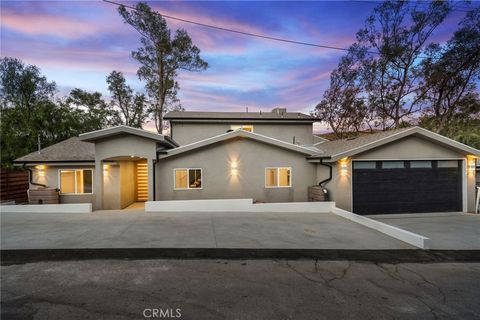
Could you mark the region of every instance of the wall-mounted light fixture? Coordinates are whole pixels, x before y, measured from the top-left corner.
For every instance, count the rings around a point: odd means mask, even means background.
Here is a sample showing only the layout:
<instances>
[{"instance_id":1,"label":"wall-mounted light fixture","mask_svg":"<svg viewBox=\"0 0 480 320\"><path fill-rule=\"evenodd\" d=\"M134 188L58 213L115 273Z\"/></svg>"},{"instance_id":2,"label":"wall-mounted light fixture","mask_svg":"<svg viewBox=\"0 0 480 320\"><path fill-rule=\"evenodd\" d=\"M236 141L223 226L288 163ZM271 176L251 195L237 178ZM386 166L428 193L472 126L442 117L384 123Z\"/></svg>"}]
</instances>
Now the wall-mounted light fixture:
<instances>
[{"instance_id":1,"label":"wall-mounted light fixture","mask_svg":"<svg viewBox=\"0 0 480 320\"><path fill-rule=\"evenodd\" d=\"M103 170L104 174L107 174L110 168L110 165L108 164L103 164Z\"/></svg>"},{"instance_id":2,"label":"wall-mounted light fixture","mask_svg":"<svg viewBox=\"0 0 480 320\"><path fill-rule=\"evenodd\" d=\"M476 170L476 157L472 156L467 156L467 172L470 174L474 174Z\"/></svg>"},{"instance_id":3,"label":"wall-mounted light fixture","mask_svg":"<svg viewBox=\"0 0 480 320\"><path fill-rule=\"evenodd\" d=\"M46 166L44 165L39 165L35 166L36 171L37 169L38 176L43 177L45 176L45 172Z\"/></svg>"},{"instance_id":4,"label":"wall-mounted light fixture","mask_svg":"<svg viewBox=\"0 0 480 320\"><path fill-rule=\"evenodd\" d=\"M238 165L237 161L233 161L230 163L231 171L231 175L236 176L238 173Z\"/></svg>"},{"instance_id":5,"label":"wall-mounted light fixture","mask_svg":"<svg viewBox=\"0 0 480 320\"><path fill-rule=\"evenodd\" d=\"M340 172L343 176L344 175L347 173L348 169L348 165L349 161L348 157L346 157L339 160Z\"/></svg>"}]
</instances>

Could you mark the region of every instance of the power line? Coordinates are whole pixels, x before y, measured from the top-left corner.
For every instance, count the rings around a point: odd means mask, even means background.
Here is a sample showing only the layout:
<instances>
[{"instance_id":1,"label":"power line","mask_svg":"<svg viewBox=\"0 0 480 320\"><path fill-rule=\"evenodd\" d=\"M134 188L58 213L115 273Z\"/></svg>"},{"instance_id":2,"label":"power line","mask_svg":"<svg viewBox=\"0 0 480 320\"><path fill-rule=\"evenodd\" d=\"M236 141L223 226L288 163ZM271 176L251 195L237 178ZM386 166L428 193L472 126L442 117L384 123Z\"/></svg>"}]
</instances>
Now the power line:
<instances>
[{"instance_id":1,"label":"power line","mask_svg":"<svg viewBox=\"0 0 480 320\"><path fill-rule=\"evenodd\" d=\"M287 43L295 44L334 50L348 51L351 49L325 45L317 44L287 39L275 37L253 33L231 29L212 25L194 21L176 17L162 14L163 13L155 12L158 14L165 18L166 18L183 22L223 31L255 37L259 38ZM132 10L139 11L135 7L119 3L109 0L102 0L105 2L119 6L123 6ZM375 54L380 54L379 52L373 51L366 51L366 53Z\"/></svg>"},{"instance_id":2,"label":"power line","mask_svg":"<svg viewBox=\"0 0 480 320\"><path fill-rule=\"evenodd\" d=\"M265 35L242 31L232 29L203 23L195 21L172 16L163 14L159 12L154 11L154 13L168 19L179 21L187 23L201 26L209 28L228 32L265 39L287 43L321 48L328 49L344 51L348 52L351 49L339 47L312 43L293 40L288 39L269 36ZM132 6L123 4L110 0L103 0L104 2L112 4L118 6L122 6L132 10L139 11L138 9ZM381 52L373 51L365 51L365 53L379 55ZM364 2L371 3L376 1L361 1ZM417 57L423 59L428 57L422 56Z\"/></svg>"}]
</instances>

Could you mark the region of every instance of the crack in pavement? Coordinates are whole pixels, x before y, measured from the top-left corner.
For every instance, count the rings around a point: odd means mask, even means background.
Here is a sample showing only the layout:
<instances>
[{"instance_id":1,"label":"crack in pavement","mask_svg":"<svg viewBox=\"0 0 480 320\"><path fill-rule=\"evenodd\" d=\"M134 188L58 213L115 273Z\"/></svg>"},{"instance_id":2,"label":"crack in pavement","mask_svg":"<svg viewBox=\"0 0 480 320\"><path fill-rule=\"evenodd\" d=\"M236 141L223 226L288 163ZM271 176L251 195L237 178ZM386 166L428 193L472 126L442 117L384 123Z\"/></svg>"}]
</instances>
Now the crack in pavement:
<instances>
[{"instance_id":1,"label":"crack in pavement","mask_svg":"<svg viewBox=\"0 0 480 320\"><path fill-rule=\"evenodd\" d=\"M442 300L443 304L446 304L446 295L440 287L426 279L423 275L418 272L417 272L405 267L406 266L402 266L402 268L414 274L418 277L424 282L435 288L440 294L442 296Z\"/></svg>"}]
</instances>

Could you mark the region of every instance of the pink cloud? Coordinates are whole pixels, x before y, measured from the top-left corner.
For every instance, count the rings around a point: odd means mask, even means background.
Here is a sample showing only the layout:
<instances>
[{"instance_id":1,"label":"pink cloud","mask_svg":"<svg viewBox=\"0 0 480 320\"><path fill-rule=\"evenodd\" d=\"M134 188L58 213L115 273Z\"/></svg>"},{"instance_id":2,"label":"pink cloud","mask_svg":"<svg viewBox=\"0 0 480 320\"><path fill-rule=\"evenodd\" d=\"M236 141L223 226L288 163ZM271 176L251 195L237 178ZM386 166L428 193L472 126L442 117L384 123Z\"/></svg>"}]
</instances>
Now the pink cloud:
<instances>
[{"instance_id":1,"label":"pink cloud","mask_svg":"<svg viewBox=\"0 0 480 320\"><path fill-rule=\"evenodd\" d=\"M11 10L5 10L2 14L2 27L8 28L29 35L42 35L53 36L71 39L75 39L94 34L98 31L98 26L92 23L87 23L84 21L70 17L66 17L57 15L30 13L24 13L14 12Z\"/></svg>"}]
</instances>

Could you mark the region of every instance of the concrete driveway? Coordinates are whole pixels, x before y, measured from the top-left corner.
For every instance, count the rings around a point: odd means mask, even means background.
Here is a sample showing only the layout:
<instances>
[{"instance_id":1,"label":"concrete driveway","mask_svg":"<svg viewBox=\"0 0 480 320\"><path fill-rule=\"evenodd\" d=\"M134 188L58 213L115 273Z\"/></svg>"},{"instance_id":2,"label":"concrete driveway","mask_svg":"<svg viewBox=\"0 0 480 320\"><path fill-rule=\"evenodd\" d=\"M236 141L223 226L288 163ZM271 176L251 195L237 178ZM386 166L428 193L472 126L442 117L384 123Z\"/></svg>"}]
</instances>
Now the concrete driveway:
<instances>
[{"instance_id":1,"label":"concrete driveway","mask_svg":"<svg viewBox=\"0 0 480 320\"><path fill-rule=\"evenodd\" d=\"M161 213L147 214L141 211L115 211L99 211L87 214L37 213L1 213L1 249L56 249L79 248L247 248L354 249L413 249L412 246L381 233L329 213Z\"/></svg>"},{"instance_id":2,"label":"concrete driveway","mask_svg":"<svg viewBox=\"0 0 480 320\"><path fill-rule=\"evenodd\" d=\"M420 214L397 214L368 216L370 218L416 233L420 234L431 239L431 245L432 249L480 249L480 214L446 213L424 213Z\"/></svg>"}]
</instances>

